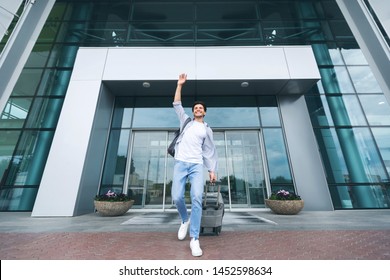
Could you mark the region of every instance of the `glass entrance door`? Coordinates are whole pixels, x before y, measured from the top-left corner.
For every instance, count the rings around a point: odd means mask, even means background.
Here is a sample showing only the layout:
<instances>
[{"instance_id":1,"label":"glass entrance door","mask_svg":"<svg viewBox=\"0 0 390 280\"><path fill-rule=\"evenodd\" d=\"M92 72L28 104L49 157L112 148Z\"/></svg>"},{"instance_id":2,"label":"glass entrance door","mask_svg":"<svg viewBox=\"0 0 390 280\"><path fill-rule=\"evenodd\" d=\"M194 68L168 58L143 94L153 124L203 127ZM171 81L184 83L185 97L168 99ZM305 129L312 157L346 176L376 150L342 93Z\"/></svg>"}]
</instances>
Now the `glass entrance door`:
<instances>
[{"instance_id":1,"label":"glass entrance door","mask_svg":"<svg viewBox=\"0 0 390 280\"><path fill-rule=\"evenodd\" d=\"M217 146L219 158L219 169L218 176L221 183L221 190L223 194L226 205L230 205L231 208L243 208L264 207L264 199L266 196L266 179L261 147L260 136L260 131L256 130L249 130L245 131L232 131L218 132L214 134L215 141Z\"/></svg>"},{"instance_id":2,"label":"glass entrance door","mask_svg":"<svg viewBox=\"0 0 390 280\"><path fill-rule=\"evenodd\" d=\"M167 155L166 150L167 136L167 132L148 132L134 132L132 139L130 162L128 160L127 177L127 193L131 195L135 200L134 207L149 208L162 208L165 188L165 180Z\"/></svg>"},{"instance_id":3,"label":"glass entrance door","mask_svg":"<svg viewBox=\"0 0 390 280\"><path fill-rule=\"evenodd\" d=\"M264 199L266 195L266 184L261 145L260 130L247 130L243 131L230 131L214 132L214 139L219 157L219 163L218 178L221 183L221 190L226 207L237 208L243 208L264 207ZM127 192L135 198L135 207L146 208L174 208L171 196L172 177L174 160L166 152L166 148L172 135L164 131L157 132L145 131L134 131L130 141L130 155L127 163L125 183L127 187ZM189 204L189 183L186 190L186 199ZM208 180L208 175L205 171L205 186Z\"/></svg>"}]
</instances>

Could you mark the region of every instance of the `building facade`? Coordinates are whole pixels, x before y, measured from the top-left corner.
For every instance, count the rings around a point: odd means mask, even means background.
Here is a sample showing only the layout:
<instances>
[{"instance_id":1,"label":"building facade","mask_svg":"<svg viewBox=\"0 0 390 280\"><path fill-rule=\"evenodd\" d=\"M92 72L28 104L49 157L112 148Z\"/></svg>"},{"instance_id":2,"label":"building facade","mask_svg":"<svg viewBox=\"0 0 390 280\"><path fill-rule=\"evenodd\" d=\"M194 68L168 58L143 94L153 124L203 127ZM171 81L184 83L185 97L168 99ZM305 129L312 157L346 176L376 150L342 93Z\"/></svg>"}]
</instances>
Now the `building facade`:
<instances>
[{"instance_id":1,"label":"building facade","mask_svg":"<svg viewBox=\"0 0 390 280\"><path fill-rule=\"evenodd\" d=\"M124 192L135 199L135 208L165 210L173 208L170 192L172 179L173 160L165 151L178 124L172 105L177 76L186 71L189 79L183 90L183 104L189 115L193 100L204 100L208 106L206 120L213 129L219 157L218 176L226 207L230 209L265 208L264 201L272 191L284 189L298 193L305 201L305 210L377 209L390 208L390 83L389 18L384 0L271 0L226 1L43 0L24 2L0 43L0 106L0 211L31 211L33 216L72 216L93 212L93 197L108 190Z\"/></svg>"}]
</instances>

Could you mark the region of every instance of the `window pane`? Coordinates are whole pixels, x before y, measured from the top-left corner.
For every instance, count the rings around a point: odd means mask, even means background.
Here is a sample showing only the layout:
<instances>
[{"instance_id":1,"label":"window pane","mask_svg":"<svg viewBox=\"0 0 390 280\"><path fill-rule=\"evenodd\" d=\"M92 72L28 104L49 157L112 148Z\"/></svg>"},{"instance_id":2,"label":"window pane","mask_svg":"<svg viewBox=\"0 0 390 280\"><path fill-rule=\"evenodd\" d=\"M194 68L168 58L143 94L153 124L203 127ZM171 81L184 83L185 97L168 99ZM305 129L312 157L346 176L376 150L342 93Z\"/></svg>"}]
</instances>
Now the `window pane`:
<instances>
[{"instance_id":1,"label":"window pane","mask_svg":"<svg viewBox=\"0 0 390 280\"><path fill-rule=\"evenodd\" d=\"M32 98L10 98L7 103L1 116L0 124L0 128L22 128L32 102Z\"/></svg>"},{"instance_id":2,"label":"window pane","mask_svg":"<svg viewBox=\"0 0 390 280\"><path fill-rule=\"evenodd\" d=\"M9 166L10 161L11 161L14 150L18 140L19 139L20 131L13 131L1 130L0 132L1 136L1 140L0 159L0 178L4 178L4 174Z\"/></svg>"},{"instance_id":3,"label":"window pane","mask_svg":"<svg viewBox=\"0 0 390 280\"><path fill-rule=\"evenodd\" d=\"M21 137L12 159L12 163L5 181L5 184L10 186L17 185L15 186L26 185L39 185L42 176L54 133L54 131L24 131Z\"/></svg>"},{"instance_id":4,"label":"window pane","mask_svg":"<svg viewBox=\"0 0 390 280\"><path fill-rule=\"evenodd\" d=\"M369 66L349 66L348 69L350 73L354 85L358 93L381 93L382 91L377 82Z\"/></svg>"},{"instance_id":5,"label":"window pane","mask_svg":"<svg viewBox=\"0 0 390 280\"><path fill-rule=\"evenodd\" d=\"M338 129L337 133L340 140L341 147L348 167L349 173L348 181L355 183L361 183L380 182L387 181L387 176L379 154L378 153L376 146L368 128L355 128L353 129Z\"/></svg>"},{"instance_id":6,"label":"window pane","mask_svg":"<svg viewBox=\"0 0 390 280\"><path fill-rule=\"evenodd\" d=\"M282 129L264 129L263 132L266 151L267 160L268 164L270 179L271 183L292 183L292 179L289 166L286 150L282 133Z\"/></svg>"},{"instance_id":7,"label":"window pane","mask_svg":"<svg viewBox=\"0 0 390 280\"><path fill-rule=\"evenodd\" d=\"M34 95L40 81L42 74L43 70L41 69L24 69L19 77L19 78L13 90L12 95L13 96L32 96Z\"/></svg>"},{"instance_id":8,"label":"window pane","mask_svg":"<svg viewBox=\"0 0 390 280\"><path fill-rule=\"evenodd\" d=\"M382 160L383 160L387 171L389 175L390 173L390 128L373 128L372 130L375 140L377 144L378 145Z\"/></svg>"},{"instance_id":9,"label":"window pane","mask_svg":"<svg viewBox=\"0 0 390 280\"><path fill-rule=\"evenodd\" d=\"M30 187L32 188L26 187L20 188L6 188L0 190L0 211L30 211L33 207L38 190L38 188Z\"/></svg>"},{"instance_id":10,"label":"window pane","mask_svg":"<svg viewBox=\"0 0 390 280\"><path fill-rule=\"evenodd\" d=\"M355 48L357 49L341 49L341 52L347 65L366 65L368 64L361 50L362 49Z\"/></svg>"},{"instance_id":11,"label":"window pane","mask_svg":"<svg viewBox=\"0 0 390 280\"><path fill-rule=\"evenodd\" d=\"M65 70L47 69L44 73L42 77L41 82L38 89L37 96L65 96L68 85L71 75L71 70Z\"/></svg>"},{"instance_id":12,"label":"window pane","mask_svg":"<svg viewBox=\"0 0 390 280\"><path fill-rule=\"evenodd\" d=\"M328 126L333 125L332 117L331 116L326 98L325 96L306 96L306 101L311 119L312 123L314 127L323 126Z\"/></svg>"},{"instance_id":13,"label":"window pane","mask_svg":"<svg viewBox=\"0 0 390 280\"><path fill-rule=\"evenodd\" d=\"M384 95L359 95L360 100L362 104L367 119L370 125L390 125L390 107L388 102Z\"/></svg>"},{"instance_id":14,"label":"window pane","mask_svg":"<svg viewBox=\"0 0 390 280\"><path fill-rule=\"evenodd\" d=\"M28 118L26 125L27 128L55 128L60 114L63 103L63 98L35 98L35 99L31 108L29 111Z\"/></svg>"},{"instance_id":15,"label":"window pane","mask_svg":"<svg viewBox=\"0 0 390 280\"><path fill-rule=\"evenodd\" d=\"M207 114L204 120L212 127L259 127L260 125L258 112L257 108L244 107L232 108L221 108L211 107L213 108L208 107Z\"/></svg>"},{"instance_id":16,"label":"window pane","mask_svg":"<svg viewBox=\"0 0 390 280\"><path fill-rule=\"evenodd\" d=\"M279 111L277 107L260 107L261 122L263 127L272 126L281 126L279 114Z\"/></svg>"},{"instance_id":17,"label":"window pane","mask_svg":"<svg viewBox=\"0 0 390 280\"><path fill-rule=\"evenodd\" d=\"M322 161L324 165L326 172L328 182L333 183L343 183L347 181L348 175L348 171L346 163L344 157L335 129L316 129L315 134L317 138L317 142L322 156Z\"/></svg>"},{"instance_id":18,"label":"window pane","mask_svg":"<svg viewBox=\"0 0 390 280\"><path fill-rule=\"evenodd\" d=\"M47 61L50 54L51 49L52 45L50 44L36 44L33 49L25 65L25 67L43 67L46 65L46 61Z\"/></svg>"},{"instance_id":19,"label":"window pane","mask_svg":"<svg viewBox=\"0 0 390 280\"><path fill-rule=\"evenodd\" d=\"M366 125L366 122L361 108L357 98L355 95L345 95L341 97L345 106L346 111L348 115L348 123L342 123L344 124L339 123L336 125ZM338 97L332 97L332 96L327 99L333 99ZM342 107L337 109L342 110Z\"/></svg>"},{"instance_id":20,"label":"window pane","mask_svg":"<svg viewBox=\"0 0 390 280\"><path fill-rule=\"evenodd\" d=\"M325 93L354 93L355 91L353 87L346 68L344 67L336 67L332 68L321 68L320 71L321 74L323 87L325 91Z\"/></svg>"},{"instance_id":21,"label":"window pane","mask_svg":"<svg viewBox=\"0 0 390 280\"><path fill-rule=\"evenodd\" d=\"M342 41L345 40L355 40L353 35L348 25L345 21L341 20L335 20L333 21L329 21L329 24L331 28L335 39L338 40Z\"/></svg>"},{"instance_id":22,"label":"window pane","mask_svg":"<svg viewBox=\"0 0 390 280\"><path fill-rule=\"evenodd\" d=\"M106 193L109 189L114 190L118 192L122 192L123 188L126 165L130 131L128 130L112 130L110 136L107 151L103 173L102 182L100 193Z\"/></svg>"},{"instance_id":23,"label":"window pane","mask_svg":"<svg viewBox=\"0 0 390 280\"><path fill-rule=\"evenodd\" d=\"M133 128L158 128L162 127L166 128L168 127L175 128L179 126L179 121L175 112L173 108L135 108L134 113ZM186 110L190 117L190 110Z\"/></svg>"},{"instance_id":24,"label":"window pane","mask_svg":"<svg viewBox=\"0 0 390 280\"><path fill-rule=\"evenodd\" d=\"M139 21L175 21L193 21L193 7L192 3L179 3L181 2L174 3L158 3L157 1L153 3L141 3L143 2L134 3L133 7L132 20Z\"/></svg>"}]
</instances>

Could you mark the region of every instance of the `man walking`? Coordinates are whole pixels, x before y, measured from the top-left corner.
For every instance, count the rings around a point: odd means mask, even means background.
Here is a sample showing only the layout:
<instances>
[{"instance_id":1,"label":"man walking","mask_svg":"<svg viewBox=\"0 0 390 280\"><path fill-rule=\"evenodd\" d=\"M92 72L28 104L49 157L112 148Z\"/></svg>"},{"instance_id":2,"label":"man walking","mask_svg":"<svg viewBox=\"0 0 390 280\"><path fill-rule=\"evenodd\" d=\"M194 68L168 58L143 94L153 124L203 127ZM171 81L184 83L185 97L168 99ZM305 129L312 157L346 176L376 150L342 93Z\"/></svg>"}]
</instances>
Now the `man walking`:
<instances>
[{"instance_id":1,"label":"man walking","mask_svg":"<svg viewBox=\"0 0 390 280\"><path fill-rule=\"evenodd\" d=\"M182 222L178 232L178 240L184 240L190 227L190 246L192 255L197 257L203 254L199 242L199 236L202 213L202 196L204 189L204 181L203 170L205 166L209 173L210 184L216 181L217 159L217 154L213 139L213 133L211 128L204 121L207 109L206 105L201 101L196 101L192 107L193 118L185 127L177 142L175 149L175 161L173 177L172 194L172 198L176 206ZM174 99L173 106L180 121L180 128L189 116L185 112L181 100L181 90L187 79L187 74L180 74L177 84ZM189 179L191 184L191 189L190 193L191 199L191 218L188 214L184 197L186 180Z\"/></svg>"}]
</instances>

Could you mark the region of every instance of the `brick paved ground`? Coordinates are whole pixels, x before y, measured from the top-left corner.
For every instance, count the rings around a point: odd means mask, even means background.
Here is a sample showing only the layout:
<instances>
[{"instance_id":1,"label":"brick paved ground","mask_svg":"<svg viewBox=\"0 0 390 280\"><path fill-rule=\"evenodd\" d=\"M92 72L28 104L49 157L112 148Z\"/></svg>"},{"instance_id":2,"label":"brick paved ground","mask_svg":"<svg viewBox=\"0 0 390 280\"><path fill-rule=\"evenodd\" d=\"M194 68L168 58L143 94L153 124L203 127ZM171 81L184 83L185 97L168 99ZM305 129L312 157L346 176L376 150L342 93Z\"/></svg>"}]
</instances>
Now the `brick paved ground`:
<instances>
[{"instance_id":1,"label":"brick paved ground","mask_svg":"<svg viewBox=\"0 0 390 280\"><path fill-rule=\"evenodd\" d=\"M202 236L200 240L204 255L199 259L206 260L249 260L253 259L276 260L390 260L390 230L297 230L293 231L228 231L222 232L220 236ZM58 232L36 233L23 233L8 232L0 234L0 260L33 260L37 259L54 260L128 260L132 259L143 260L188 260L193 259L189 247L189 239L182 241L177 241L175 233L171 232Z\"/></svg>"}]
</instances>

